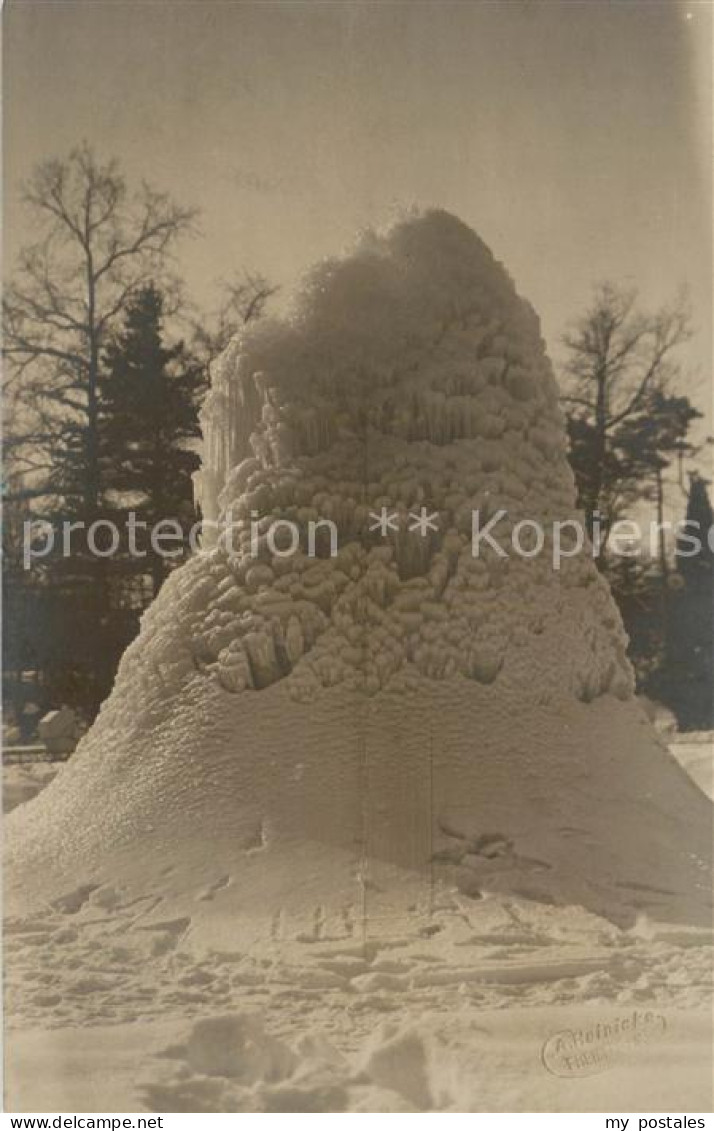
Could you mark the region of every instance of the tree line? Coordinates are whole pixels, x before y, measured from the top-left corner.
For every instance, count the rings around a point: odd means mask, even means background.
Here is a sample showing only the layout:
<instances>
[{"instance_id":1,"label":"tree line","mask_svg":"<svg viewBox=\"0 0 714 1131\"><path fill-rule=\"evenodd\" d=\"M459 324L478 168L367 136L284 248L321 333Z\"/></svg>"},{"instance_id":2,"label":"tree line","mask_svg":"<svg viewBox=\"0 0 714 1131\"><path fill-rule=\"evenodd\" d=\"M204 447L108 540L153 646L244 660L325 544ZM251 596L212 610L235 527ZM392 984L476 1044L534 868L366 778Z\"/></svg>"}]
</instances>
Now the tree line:
<instances>
[{"instance_id":1,"label":"tree line","mask_svg":"<svg viewBox=\"0 0 714 1131\"><path fill-rule=\"evenodd\" d=\"M198 414L211 362L243 324L261 316L276 291L262 276L243 274L225 283L215 310L197 311L176 272L175 253L180 241L197 237L198 213L145 184L130 188L116 161L102 162L86 144L64 158L45 161L36 168L23 190L36 238L20 252L17 270L4 292L5 418L3 577L5 617L5 700L23 738L30 737L38 713L67 702L91 719L110 688L121 653L136 633L141 612L159 591L171 562L145 545L145 555L45 552L27 572L22 563L22 524L32 518L89 527L106 519L121 527L130 511L148 527L171 518L186 537L196 518L191 477L198 467ZM564 337L565 359L560 375L578 500L590 531L603 539L598 563L610 581L631 638L631 652L641 688L670 704L684 727L712 727L712 555L706 544L694 558L678 557L662 531L655 552L622 557L608 553L608 537L616 521L647 504L663 523L666 512L680 512L706 530L713 520L705 481L697 472L692 426L701 415L685 394L677 357L693 330L684 297L653 314L642 311L635 293L607 283Z\"/></svg>"}]
</instances>

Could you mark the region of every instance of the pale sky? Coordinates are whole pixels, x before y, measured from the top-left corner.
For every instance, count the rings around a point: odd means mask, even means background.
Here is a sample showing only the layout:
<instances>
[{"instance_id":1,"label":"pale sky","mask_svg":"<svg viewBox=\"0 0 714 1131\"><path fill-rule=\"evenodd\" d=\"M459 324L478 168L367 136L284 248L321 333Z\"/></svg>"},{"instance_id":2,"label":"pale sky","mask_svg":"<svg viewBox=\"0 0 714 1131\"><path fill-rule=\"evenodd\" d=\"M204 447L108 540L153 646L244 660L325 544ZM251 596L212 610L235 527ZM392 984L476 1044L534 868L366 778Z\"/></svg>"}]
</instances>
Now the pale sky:
<instances>
[{"instance_id":1,"label":"pale sky","mask_svg":"<svg viewBox=\"0 0 714 1131\"><path fill-rule=\"evenodd\" d=\"M440 206L455 212L483 236L537 310L553 355L565 324L586 305L592 284L605 278L637 285L650 304L669 300L682 283L689 284L699 331L686 360L698 373L689 392L703 410L711 405L711 4L673 0L585 0L581 2L460 0L237 2L162 0L9 0L5 8L5 175L6 255L9 267L18 245L32 235L17 206L19 183L39 158L63 154L84 138L103 156L117 155L129 179L142 177L202 210L203 237L183 246L181 265L190 293L208 304L213 282L245 265L286 286L308 264L347 245L361 226L383 222L406 205Z\"/></svg>"}]
</instances>

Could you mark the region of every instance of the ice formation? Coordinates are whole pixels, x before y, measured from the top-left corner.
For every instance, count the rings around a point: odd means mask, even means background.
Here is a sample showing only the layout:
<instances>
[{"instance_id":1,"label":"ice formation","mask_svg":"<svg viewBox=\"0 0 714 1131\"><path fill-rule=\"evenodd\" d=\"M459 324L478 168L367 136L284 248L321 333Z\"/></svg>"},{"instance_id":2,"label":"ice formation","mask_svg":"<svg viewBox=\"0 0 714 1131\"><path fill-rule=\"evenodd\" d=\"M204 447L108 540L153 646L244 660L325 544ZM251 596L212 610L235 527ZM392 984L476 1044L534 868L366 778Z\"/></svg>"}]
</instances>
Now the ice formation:
<instances>
[{"instance_id":1,"label":"ice formation","mask_svg":"<svg viewBox=\"0 0 714 1131\"><path fill-rule=\"evenodd\" d=\"M365 235L352 255L320 264L307 279L289 318L251 326L217 361L203 414L204 452L197 487L205 518L216 525L212 546L171 576L122 662L112 695L70 765L37 800L10 820L29 867L130 870L132 855L165 863L178 856L197 885L213 869L244 915L275 922L314 907L317 932L393 915L430 914L440 891L455 888L472 899L492 889L583 904L623 922L640 910L667 918L707 918L711 805L667 754L635 702L623 630L609 591L586 551L552 565L552 524L577 517L557 389L535 314L481 240L454 216L432 212L397 224L386 236ZM512 532L522 520L538 520L546 531L543 551L529 556L512 552ZM472 543L474 512L482 523L502 509L507 515L493 533L508 555ZM335 524L335 555L325 519ZM291 553L289 522L300 549Z\"/></svg>"},{"instance_id":2,"label":"ice formation","mask_svg":"<svg viewBox=\"0 0 714 1131\"><path fill-rule=\"evenodd\" d=\"M607 591L592 563L581 555L568 559L554 586L549 544L536 559L502 560L494 549L472 550L474 513L484 523L502 508L509 514L496 527L505 549L518 522L535 518L547 525L572 513L573 492L555 386L535 315L481 241L454 218L434 212L418 222L404 222L385 240L366 239L355 257L323 265L312 275L290 323L268 324L231 346L215 367L212 388L204 410L205 454L197 488L206 517L230 528L195 617L186 619L194 657L231 693L262 689L284 678L297 698L338 683L371 694L409 685L414 675L492 683L503 669L537 687L542 701L565 685L586 702L607 691L626 699L632 692L624 636ZM334 560L309 555L310 524L331 519L339 535L339 552ZM272 554L267 533L274 527L272 549L280 549L277 523L288 521L300 531L301 554ZM330 552L324 521L315 534L317 554ZM409 529L423 510L434 519L423 534ZM392 518L386 538L375 522L383 507ZM187 572L182 587L190 594L195 581Z\"/></svg>"}]
</instances>

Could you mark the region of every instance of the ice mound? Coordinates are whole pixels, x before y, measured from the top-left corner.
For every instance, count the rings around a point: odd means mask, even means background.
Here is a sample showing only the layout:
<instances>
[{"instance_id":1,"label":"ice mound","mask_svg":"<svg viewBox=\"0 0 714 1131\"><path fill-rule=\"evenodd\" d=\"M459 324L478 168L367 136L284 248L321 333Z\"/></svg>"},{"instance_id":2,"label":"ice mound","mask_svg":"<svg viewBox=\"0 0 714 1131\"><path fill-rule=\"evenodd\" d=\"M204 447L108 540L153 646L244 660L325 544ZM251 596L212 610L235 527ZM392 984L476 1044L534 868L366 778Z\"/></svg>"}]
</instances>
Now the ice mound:
<instances>
[{"instance_id":1,"label":"ice mound","mask_svg":"<svg viewBox=\"0 0 714 1131\"><path fill-rule=\"evenodd\" d=\"M638 916L707 922L710 911L711 805L675 763L635 702L623 630L611 596L587 552L566 557L553 569L553 524L577 517L557 391L536 316L480 239L454 216L432 212L400 223L387 236L366 235L351 256L321 264L306 280L289 318L249 328L216 363L203 415L204 455L197 486L205 517L216 524L213 546L171 576L123 659L113 693L75 756L43 794L8 821L20 902L44 897L69 874L131 886L161 903L161 916L228 939L240 928L259 939L360 937L430 922L443 890L457 890L475 902L485 893L506 892L542 901L579 903L624 924ZM543 524L545 546L532 556L512 552L513 529L524 519ZM474 512L481 521L506 511L492 535L506 552L473 540Z\"/></svg>"}]
</instances>

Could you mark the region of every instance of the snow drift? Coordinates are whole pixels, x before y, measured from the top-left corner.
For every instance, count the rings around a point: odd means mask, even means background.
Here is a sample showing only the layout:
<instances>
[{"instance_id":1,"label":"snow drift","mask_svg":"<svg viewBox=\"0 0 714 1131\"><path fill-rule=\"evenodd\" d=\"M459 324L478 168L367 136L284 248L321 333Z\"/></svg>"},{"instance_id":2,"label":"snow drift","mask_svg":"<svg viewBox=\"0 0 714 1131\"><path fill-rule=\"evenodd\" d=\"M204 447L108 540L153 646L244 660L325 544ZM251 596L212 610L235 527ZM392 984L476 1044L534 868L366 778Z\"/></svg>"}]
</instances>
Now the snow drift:
<instances>
[{"instance_id":1,"label":"snow drift","mask_svg":"<svg viewBox=\"0 0 714 1131\"><path fill-rule=\"evenodd\" d=\"M204 454L197 485L205 517L219 524L214 545L171 576L122 662L113 693L77 753L46 791L8 820L16 899L35 902L78 873L91 888L110 879L156 897L177 923L207 924L212 938L313 936L321 938L427 928L449 891L471 900L498 891L550 902L578 903L624 924L637 917L710 922L711 805L674 761L635 702L623 628L610 594L586 551L552 569L550 541L533 557L472 550L472 516L508 512L496 535L508 549L513 528L522 519L551 523L577 517L556 386L535 314L477 235L442 211L399 223L386 237L368 233L352 256L323 263L307 278L289 318L252 327L217 360L203 416ZM337 555L318 537L315 557L305 552L309 523L332 519L340 535ZM268 535L279 519L300 530L300 551L286 554ZM410 527L423 508L434 520L423 532ZM394 518L384 531L373 526L383 507Z\"/></svg>"}]
</instances>

